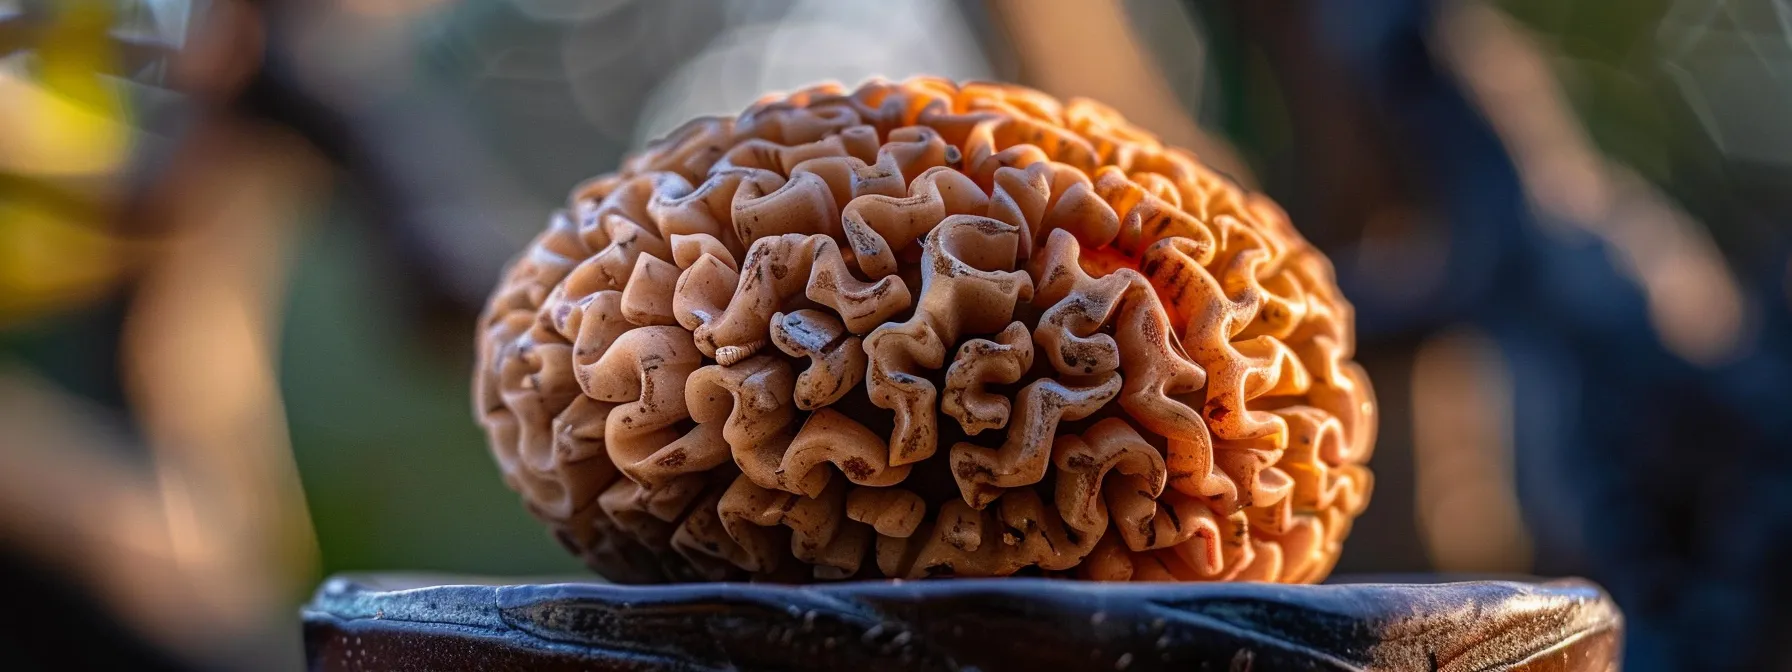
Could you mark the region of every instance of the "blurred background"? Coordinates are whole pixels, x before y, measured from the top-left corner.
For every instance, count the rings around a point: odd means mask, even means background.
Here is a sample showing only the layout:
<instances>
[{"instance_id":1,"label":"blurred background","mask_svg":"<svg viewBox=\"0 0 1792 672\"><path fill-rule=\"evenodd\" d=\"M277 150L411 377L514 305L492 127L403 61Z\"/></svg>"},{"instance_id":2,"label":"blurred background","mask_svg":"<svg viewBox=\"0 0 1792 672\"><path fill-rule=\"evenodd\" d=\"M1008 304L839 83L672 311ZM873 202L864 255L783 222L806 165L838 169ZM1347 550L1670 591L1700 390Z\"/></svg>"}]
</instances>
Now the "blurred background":
<instances>
[{"instance_id":1,"label":"blurred background","mask_svg":"<svg viewBox=\"0 0 1792 672\"><path fill-rule=\"evenodd\" d=\"M736 112L761 94L819 81L927 75L1020 82L1059 96L1090 95L1282 203L1305 234L1330 254L1359 317L1360 353L1383 406L1373 502L1347 543L1338 576L1427 572L1590 576L1626 610L1630 669L1792 669L1792 122L1792 3L1780 0L915 0L0 0L0 605L0 657L9 669L299 669L297 607L330 572L394 569L504 575L576 574L581 571L504 488L469 415L472 319L503 264L542 226L570 188L693 115Z\"/></svg>"}]
</instances>

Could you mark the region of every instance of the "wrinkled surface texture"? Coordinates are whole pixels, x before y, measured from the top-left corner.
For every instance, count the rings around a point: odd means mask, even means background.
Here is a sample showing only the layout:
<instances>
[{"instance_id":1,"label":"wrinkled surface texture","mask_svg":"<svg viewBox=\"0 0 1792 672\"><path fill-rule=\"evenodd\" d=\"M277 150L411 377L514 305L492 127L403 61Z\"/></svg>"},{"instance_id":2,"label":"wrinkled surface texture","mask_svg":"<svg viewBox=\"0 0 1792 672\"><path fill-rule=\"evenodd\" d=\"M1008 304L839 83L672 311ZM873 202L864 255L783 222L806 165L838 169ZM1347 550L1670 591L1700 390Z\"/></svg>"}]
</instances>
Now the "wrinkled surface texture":
<instances>
[{"instance_id":1,"label":"wrinkled surface texture","mask_svg":"<svg viewBox=\"0 0 1792 672\"><path fill-rule=\"evenodd\" d=\"M698 118L609 174L582 185L507 273L480 322L475 406L506 480L567 547L616 581L1045 575L1104 580L1257 580L1310 583L1325 577L1368 494L1376 406L1353 352L1352 308L1338 295L1329 262L1297 234L1282 211L1090 101L1061 102L1023 87L924 80L811 89L762 101L734 119Z\"/></svg>"}]
</instances>

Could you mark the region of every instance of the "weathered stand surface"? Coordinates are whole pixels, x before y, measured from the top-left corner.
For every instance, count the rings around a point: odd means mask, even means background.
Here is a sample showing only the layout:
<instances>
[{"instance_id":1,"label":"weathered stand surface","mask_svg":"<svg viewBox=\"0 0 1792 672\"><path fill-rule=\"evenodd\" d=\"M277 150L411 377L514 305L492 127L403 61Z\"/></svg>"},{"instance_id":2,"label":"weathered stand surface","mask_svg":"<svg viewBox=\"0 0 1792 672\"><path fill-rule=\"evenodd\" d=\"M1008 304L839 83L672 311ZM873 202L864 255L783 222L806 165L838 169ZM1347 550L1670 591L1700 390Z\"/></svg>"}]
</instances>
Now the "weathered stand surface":
<instances>
[{"instance_id":1,"label":"weathered stand surface","mask_svg":"<svg viewBox=\"0 0 1792 672\"><path fill-rule=\"evenodd\" d=\"M1581 581L1291 586L1259 584L1102 584L1036 579L855 583L797 587L755 584L702 584L642 587L600 584L478 585L388 577L343 577L327 581L304 611L306 650L313 670L852 670L1356 670L1616 670L1622 635L1622 616L1599 588Z\"/></svg>"}]
</instances>

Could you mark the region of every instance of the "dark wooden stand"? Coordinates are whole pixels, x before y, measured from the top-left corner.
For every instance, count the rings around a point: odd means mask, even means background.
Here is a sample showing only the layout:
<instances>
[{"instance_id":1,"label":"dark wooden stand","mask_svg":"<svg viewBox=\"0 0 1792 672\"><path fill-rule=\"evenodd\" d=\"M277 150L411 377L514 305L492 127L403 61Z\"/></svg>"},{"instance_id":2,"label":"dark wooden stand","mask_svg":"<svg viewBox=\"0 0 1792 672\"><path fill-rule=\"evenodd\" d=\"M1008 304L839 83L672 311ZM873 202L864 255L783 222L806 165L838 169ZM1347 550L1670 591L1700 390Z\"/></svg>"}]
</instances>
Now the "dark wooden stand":
<instances>
[{"instance_id":1,"label":"dark wooden stand","mask_svg":"<svg viewBox=\"0 0 1792 672\"><path fill-rule=\"evenodd\" d=\"M1106 584L1037 579L949 580L792 586L745 584L626 586L592 583L469 585L465 580L363 575L327 581L303 612L307 653L312 670L972 670L1533 670L1617 670L1622 637L1622 616L1601 589L1582 581L1286 586L1266 584Z\"/></svg>"}]
</instances>

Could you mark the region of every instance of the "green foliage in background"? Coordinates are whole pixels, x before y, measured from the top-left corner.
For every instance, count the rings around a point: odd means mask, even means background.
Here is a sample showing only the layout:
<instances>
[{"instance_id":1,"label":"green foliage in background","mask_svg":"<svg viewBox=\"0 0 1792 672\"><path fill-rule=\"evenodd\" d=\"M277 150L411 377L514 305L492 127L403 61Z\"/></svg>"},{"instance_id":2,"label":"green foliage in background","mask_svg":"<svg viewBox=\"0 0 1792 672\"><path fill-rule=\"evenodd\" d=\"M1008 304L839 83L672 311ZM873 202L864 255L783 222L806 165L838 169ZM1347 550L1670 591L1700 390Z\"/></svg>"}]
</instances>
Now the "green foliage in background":
<instances>
[{"instance_id":1,"label":"green foliage in background","mask_svg":"<svg viewBox=\"0 0 1792 672\"><path fill-rule=\"evenodd\" d=\"M281 354L281 377L294 449L323 557L322 572L386 569L504 574L567 573L582 569L524 510L515 494L506 488L472 418L468 391L471 363L472 324L466 324L464 338L418 333L418 326L407 322L400 295L391 277L384 277L365 236L340 223L314 228L295 258Z\"/></svg>"}]
</instances>

